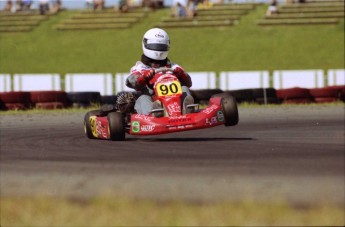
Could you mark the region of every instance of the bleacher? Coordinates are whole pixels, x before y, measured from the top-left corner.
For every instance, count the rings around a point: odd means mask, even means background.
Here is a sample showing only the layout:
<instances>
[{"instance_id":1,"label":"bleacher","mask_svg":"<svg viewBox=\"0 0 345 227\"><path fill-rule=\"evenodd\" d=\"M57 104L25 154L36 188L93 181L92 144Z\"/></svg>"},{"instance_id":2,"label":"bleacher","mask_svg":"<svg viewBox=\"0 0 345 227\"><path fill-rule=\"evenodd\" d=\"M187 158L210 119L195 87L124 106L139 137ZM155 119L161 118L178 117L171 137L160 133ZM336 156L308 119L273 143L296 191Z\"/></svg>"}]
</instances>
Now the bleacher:
<instances>
[{"instance_id":1,"label":"bleacher","mask_svg":"<svg viewBox=\"0 0 345 227\"><path fill-rule=\"evenodd\" d=\"M140 9L135 9L131 11L124 13L116 11L110 8L99 11L82 11L78 13L70 18L63 21L59 24L55 26L55 29L60 30L93 30L114 29L118 29L129 28L133 24L138 22L142 19L146 17L148 12Z\"/></svg>"},{"instance_id":2,"label":"bleacher","mask_svg":"<svg viewBox=\"0 0 345 227\"><path fill-rule=\"evenodd\" d=\"M255 9L256 4L237 4L229 3L227 4L217 4L204 8L198 8L196 15L192 18L185 17L183 18L175 17L171 16L162 18L160 22L155 25L158 27L166 28L175 27L201 27L224 26L231 26L237 23L240 19L243 16L250 12L250 11Z\"/></svg>"},{"instance_id":3,"label":"bleacher","mask_svg":"<svg viewBox=\"0 0 345 227\"><path fill-rule=\"evenodd\" d=\"M263 26L286 25L322 25L337 24L340 20L344 18L344 0L311 0L304 3L300 3L286 4L279 7L278 8L279 13L270 15L258 21L257 25Z\"/></svg>"},{"instance_id":4,"label":"bleacher","mask_svg":"<svg viewBox=\"0 0 345 227\"><path fill-rule=\"evenodd\" d=\"M30 32L36 27L40 25L42 21L48 20L50 17L55 15L57 13L49 13L49 12L44 15L40 15L38 11L22 11L14 13L6 12L1 12L0 15L0 31L1 33L6 32Z\"/></svg>"}]
</instances>

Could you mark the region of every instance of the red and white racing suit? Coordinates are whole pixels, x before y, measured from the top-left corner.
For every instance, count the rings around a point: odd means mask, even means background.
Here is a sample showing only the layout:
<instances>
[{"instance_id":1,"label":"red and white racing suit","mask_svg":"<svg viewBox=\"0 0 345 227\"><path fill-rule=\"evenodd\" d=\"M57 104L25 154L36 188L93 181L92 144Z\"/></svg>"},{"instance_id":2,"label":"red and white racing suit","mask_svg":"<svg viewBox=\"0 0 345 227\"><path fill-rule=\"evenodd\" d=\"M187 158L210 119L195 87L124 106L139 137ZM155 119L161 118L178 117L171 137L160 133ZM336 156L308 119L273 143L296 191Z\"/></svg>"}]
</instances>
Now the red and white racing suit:
<instances>
[{"instance_id":1,"label":"red and white racing suit","mask_svg":"<svg viewBox=\"0 0 345 227\"><path fill-rule=\"evenodd\" d=\"M167 59L165 66L153 64L150 66L145 64L141 61L136 62L136 64L130 69L130 74L126 80L126 85L129 87L141 92L141 94L136 101L134 108L139 114L143 114L147 115L151 112L152 108L152 96L154 92L148 85L148 83L151 78L153 69L162 67L171 68L174 70L174 73L178 78L181 83L182 87L183 97L190 95L189 88L193 85L190 76L186 73L182 67L177 64L171 62Z\"/></svg>"}]
</instances>

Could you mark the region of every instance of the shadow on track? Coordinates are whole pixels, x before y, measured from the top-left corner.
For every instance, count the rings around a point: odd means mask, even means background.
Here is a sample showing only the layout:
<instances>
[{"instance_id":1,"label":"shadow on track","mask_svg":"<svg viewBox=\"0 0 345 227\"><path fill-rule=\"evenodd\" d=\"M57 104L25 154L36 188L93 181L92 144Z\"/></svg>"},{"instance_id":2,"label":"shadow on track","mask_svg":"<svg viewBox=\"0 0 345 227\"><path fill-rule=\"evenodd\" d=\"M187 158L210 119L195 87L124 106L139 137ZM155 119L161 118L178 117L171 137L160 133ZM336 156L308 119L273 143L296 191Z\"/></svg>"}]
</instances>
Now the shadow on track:
<instances>
[{"instance_id":1,"label":"shadow on track","mask_svg":"<svg viewBox=\"0 0 345 227\"><path fill-rule=\"evenodd\" d=\"M160 142L191 142L210 141L246 141L255 140L257 139L249 138L227 138L223 137L211 138L144 138L140 137L142 138L126 138L126 141L146 141L151 142L155 141Z\"/></svg>"}]
</instances>

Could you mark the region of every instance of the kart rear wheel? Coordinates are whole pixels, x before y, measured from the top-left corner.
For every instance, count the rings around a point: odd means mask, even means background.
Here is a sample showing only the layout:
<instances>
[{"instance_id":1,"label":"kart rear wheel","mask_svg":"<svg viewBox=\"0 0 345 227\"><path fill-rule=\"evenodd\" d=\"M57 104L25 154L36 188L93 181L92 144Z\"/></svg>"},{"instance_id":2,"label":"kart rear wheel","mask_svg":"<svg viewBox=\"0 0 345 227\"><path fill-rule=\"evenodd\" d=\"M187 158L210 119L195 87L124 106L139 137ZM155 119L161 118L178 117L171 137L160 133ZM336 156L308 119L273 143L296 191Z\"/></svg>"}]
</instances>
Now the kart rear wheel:
<instances>
[{"instance_id":1,"label":"kart rear wheel","mask_svg":"<svg viewBox=\"0 0 345 227\"><path fill-rule=\"evenodd\" d=\"M121 141L125 140L125 126L124 119L121 112L112 112L107 115L108 120L110 136L110 139L114 141Z\"/></svg>"},{"instance_id":2,"label":"kart rear wheel","mask_svg":"<svg viewBox=\"0 0 345 227\"><path fill-rule=\"evenodd\" d=\"M235 98L231 96L226 96L221 99L221 104L224 116L225 123L223 124L226 126L233 126L238 124L239 119L237 105Z\"/></svg>"},{"instance_id":3,"label":"kart rear wheel","mask_svg":"<svg viewBox=\"0 0 345 227\"><path fill-rule=\"evenodd\" d=\"M93 135L92 130L93 132L93 127L95 127L91 124L90 119L90 117L100 115L100 111L98 110L95 110L87 112L84 118L84 131L86 135L89 139L93 139L97 138Z\"/></svg>"}]
</instances>

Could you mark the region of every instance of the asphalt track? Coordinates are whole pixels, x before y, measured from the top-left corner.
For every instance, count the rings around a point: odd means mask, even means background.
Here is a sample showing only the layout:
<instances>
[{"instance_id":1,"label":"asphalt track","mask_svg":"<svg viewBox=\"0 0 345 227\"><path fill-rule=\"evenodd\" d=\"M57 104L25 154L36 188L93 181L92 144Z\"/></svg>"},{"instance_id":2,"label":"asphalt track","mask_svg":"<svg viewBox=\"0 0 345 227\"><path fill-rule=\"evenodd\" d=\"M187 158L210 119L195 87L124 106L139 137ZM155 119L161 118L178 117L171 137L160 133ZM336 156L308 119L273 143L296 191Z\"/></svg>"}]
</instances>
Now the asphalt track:
<instances>
[{"instance_id":1,"label":"asphalt track","mask_svg":"<svg viewBox=\"0 0 345 227\"><path fill-rule=\"evenodd\" d=\"M285 201L293 204L310 205L322 203L330 203L344 206L345 197L344 168L344 105L322 106L315 106L239 107L240 123L234 127L219 126L211 129L144 137L127 136L127 141L121 142L87 139L83 131L83 120L84 112L74 113L25 114L7 115L0 115L1 181L1 196L27 196L42 195L46 196L87 198L100 195L125 196L163 200L167 199L199 201L241 201L245 200L266 202Z\"/></svg>"}]
</instances>

